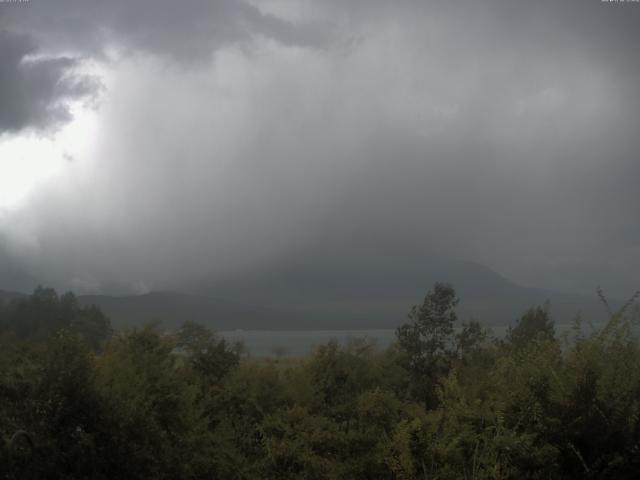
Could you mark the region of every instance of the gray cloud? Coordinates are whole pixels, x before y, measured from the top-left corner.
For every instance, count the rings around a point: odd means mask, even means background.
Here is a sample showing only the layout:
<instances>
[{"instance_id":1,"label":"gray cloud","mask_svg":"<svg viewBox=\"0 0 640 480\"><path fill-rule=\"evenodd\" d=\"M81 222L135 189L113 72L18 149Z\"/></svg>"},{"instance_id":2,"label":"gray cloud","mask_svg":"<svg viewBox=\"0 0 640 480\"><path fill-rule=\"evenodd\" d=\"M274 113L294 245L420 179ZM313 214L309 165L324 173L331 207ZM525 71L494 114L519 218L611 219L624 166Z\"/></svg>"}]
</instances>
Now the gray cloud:
<instances>
[{"instance_id":1,"label":"gray cloud","mask_svg":"<svg viewBox=\"0 0 640 480\"><path fill-rule=\"evenodd\" d=\"M640 9L635 5L610 5L599 2L368 2L266 3L262 9L240 2L100 4L88 1L57 12L52 1L40 14L32 7L18 24L60 50L80 48L97 56L108 46L139 52L114 63L100 112L100 126L91 165L82 177L70 172L65 182L38 192L23 210L3 220L5 257L20 260L23 270L50 283L106 290L144 284L165 289L289 269L298 272L322 272L329 279L359 272L359 279L394 282L413 275L428 258L464 258L487 264L520 282L572 291L592 291L599 282L621 296L636 288L640 246L638 137L640 66L635 50Z\"/></svg>"},{"instance_id":2,"label":"gray cloud","mask_svg":"<svg viewBox=\"0 0 640 480\"><path fill-rule=\"evenodd\" d=\"M78 64L76 59L64 56L58 56L51 58L40 58L32 56L37 52L36 44L32 38L24 34L19 34L0 29L0 90L0 132L15 132L28 127L38 128L53 127L69 120L70 114L67 105L68 101L83 98L95 91L97 87L96 81L85 75L74 75L71 70Z\"/></svg>"},{"instance_id":3,"label":"gray cloud","mask_svg":"<svg viewBox=\"0 0 640 480\"><path fill-rule=\"evenodd\" d=\"M0 114L0 130L18 130L26 126L40 128L68 121L70 117L65 102L97 91L98 83L87 78L66 75L71 67L77 66L81 57L92 56L104 59L110 49L115 48L123 54L134 54L140 51L161 55L181 63L208 60L221 45L233 43L249 47L257 35L270 38L287 45L322 47L327 41L326 33L321 23L313 22L297 25L261 11L256 7L241 1L231 0L220 1L196 0L177 2L166 0L152 2L119 0L107 2L76 0L40 1L36 0L27 5L5 4L0 11L0 58L3 64L1 75L0 94L3 110ZM37 58L53 54L54 58ZM61 57L60 52L70 52Z\"/></svg>"},{"instance_id":4,"label":"gray cloud","mask_svg":"<svg viewBox=\"0 0 640 480\"><path fill-rule=\"evenodd\" d=\"M222 45L233 43L247 44L256 36L264 36L289 45L321 47L327 42L326 34L319 23L311 21L297 24L263 12L255 6L240 0L185 0L178 2L168 0L144 1L113 0L108 2L77 0L57 0L48 2L34 1L26 8L5 9L5 20L16 28L22 28L32 32L51 47L100 54L112 47L124 50L141 50L171 57L181 62L210 58L213 52Z\"/></svg>"}]
</instances>

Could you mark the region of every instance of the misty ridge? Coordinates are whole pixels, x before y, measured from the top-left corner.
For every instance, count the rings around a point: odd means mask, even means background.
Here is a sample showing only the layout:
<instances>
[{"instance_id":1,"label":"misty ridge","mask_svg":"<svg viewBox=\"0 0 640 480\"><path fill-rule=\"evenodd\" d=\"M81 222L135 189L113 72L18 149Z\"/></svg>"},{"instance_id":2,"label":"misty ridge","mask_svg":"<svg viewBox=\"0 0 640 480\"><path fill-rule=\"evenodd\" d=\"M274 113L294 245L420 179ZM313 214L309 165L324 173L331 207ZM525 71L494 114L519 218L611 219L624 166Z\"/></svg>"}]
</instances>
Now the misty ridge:
<instances>
[{"instance_id":1,"label":"misty ridge","mask_svg":"<svg viewBox=\"0 0 640 480\"><path fill-rule=\"evenodd\" d=\"M158 291L134 295L78 295L78 302L85 306L96 305L109 316L114 326L121 328L144 325L150 321L158 321L168 328L174 327L187 318L219 331L242 330L344 330L395 329L405 320L408 306L419 301L424 294L424 286L443 281L454 285L461 299L457 307L458 315L465 320L474 319L488 327L506 327L531 305L546 305L557 323L568 325L577 317L598 326L609 318L595 291L589 296L519 286L487 268L472 262L432 260L423 262L397 276L389 268L380 272L357 269L339 276L332 272L308 271L301 269L283 269L261 275L204 285L189 292ZM24 297L25 293L0 291L0 299L8 300ZM614 309L625 303L619 299L609 299Z\"/></svg>"},{"instance_id":2,"label":"misty ridge","mask_svg":"<svg viewBox=\"0 0 640 480\"><path fill-rule=\"evenodd\" d=\"M54 0L0 1L0 479L219 479L228 480L622 479L640 479L640 135L639 3L635 1L565 0L464 0L457 2L354 0Z\"/></svg>"}]
</instances>

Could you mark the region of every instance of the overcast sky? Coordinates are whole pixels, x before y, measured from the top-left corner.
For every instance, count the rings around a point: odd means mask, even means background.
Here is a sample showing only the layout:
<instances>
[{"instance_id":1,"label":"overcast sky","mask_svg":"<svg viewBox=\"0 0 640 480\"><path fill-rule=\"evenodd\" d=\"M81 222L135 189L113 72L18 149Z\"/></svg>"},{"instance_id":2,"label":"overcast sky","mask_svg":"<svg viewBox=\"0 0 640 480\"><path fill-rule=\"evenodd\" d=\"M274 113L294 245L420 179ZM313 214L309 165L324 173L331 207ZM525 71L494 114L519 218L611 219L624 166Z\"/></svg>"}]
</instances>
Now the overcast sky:
<instances>
[{"instance_id":1,"label":"overcast sky","mask_svg":"<svg viewBox=\"0 0 640 480\"><path fill-rule=\"evenodd\" d=\"M593 0L511 1L254 0L245 2L226 0L34 0L12 3L0 1L0 289L26 289L39 282L82 292L139 291L184 287L202 279L220 280L293 265L340 274L350 269L400 270L426 258L466 259L486 265L518 283L572 292L593 292L599 284L614 295L627 296L640 285L640 3Z\"/></svg>"}]
</instances>

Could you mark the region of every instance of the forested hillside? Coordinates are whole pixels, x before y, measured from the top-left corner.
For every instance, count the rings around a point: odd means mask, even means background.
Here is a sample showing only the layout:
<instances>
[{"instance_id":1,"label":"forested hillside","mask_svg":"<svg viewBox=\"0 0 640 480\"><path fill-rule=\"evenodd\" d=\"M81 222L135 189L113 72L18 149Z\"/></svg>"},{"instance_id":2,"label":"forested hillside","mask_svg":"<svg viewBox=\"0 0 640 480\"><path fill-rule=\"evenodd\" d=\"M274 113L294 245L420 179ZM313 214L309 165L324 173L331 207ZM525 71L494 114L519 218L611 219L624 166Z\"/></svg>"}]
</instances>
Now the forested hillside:
<instances>
[{"instance_id":1,"label":"forested hillside","mask_svg":"<svg viewBox=\"0 0 640 480\"><path fill-rule=\"evenodd\" d=\"M502 340L492 339L480 324L458 322L456 292L447 284L436 284L421 303L410 309L408 321L397 330L397 342L383 351L362 339L343 346L331 341L304 358L256 360L244 357L241 345L231 345L200 324L188 322L170 332L150 326L113 332L98 309L79 307L74 297L39 288L30 298L14 300L0 308L0 479L64 479L383 479L638 478L640 471L640 345L632 331L639 314L632 301L611 315L605 328L595 331L577 321L572 334L559 337L545 307L527 309Z\"/></svg>"}]
</instances>

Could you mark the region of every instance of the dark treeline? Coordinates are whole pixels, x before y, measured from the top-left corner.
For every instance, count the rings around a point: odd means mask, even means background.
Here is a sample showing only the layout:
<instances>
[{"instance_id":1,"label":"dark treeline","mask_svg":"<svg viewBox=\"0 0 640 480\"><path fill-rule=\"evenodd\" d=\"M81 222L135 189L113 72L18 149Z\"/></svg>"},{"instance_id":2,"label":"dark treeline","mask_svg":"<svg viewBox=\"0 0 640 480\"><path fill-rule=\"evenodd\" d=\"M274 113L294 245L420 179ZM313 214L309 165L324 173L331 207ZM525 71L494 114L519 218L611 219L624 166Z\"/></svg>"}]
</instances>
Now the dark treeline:
<instances>
[{"instance_id":1,"label":"dark treeline","mask_svg":"<svg viewBox=\"0 0 640 480\"><path fill-rule=\"evenodd\" d=\"M176 332L164 332L155 326L112 333L108 319L96 308L81 308L71 293L58 297L53 290L37 289L34 295L0 306L0 479L383 479L640 478L640 348L631 328L638 314L629 308L613 313L605 328L585 333L577 320L573 334L557 337L547 310L539 306L526 312L502 340L493 339L479 323L457 324L455 291L448 285L436 284L421 304L411 308L408 321L397 330L397 343L382 351L363 338L343 346L331 341L301 359L252 359L199 324L186 322Z\"/></svg>"}]
</instances>

